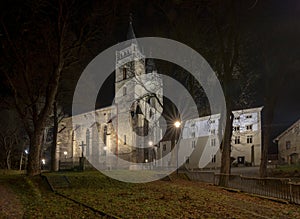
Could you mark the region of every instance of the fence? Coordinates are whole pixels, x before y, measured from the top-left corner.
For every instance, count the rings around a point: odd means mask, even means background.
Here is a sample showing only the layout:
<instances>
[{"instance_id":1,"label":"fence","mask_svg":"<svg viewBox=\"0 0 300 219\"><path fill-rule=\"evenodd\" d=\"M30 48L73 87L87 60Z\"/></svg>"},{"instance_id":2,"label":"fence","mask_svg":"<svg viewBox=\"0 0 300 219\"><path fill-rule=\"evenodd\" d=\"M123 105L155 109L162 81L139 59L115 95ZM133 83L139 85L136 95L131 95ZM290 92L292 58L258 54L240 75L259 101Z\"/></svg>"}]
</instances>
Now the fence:
<instances>
[{"instance_id":1,"label":"fence","mask_svg":"<svg viewBox=\"0 0 300 219\"><path fill-rule=\"evenodd\" d=\"M227 187L230 188L237 189L244 192L252 194L256 194L262 196L272 197L273 198L286 200L292 203L300 204L300 183L288 178L265 178L249 177L238 175L229 174L228 177L228 183ZM190 180L212 183L218 186L220 178L223 174L220 174L212 172L197 172L188 172L186 173Z\"/></svg>"}]
</instances>

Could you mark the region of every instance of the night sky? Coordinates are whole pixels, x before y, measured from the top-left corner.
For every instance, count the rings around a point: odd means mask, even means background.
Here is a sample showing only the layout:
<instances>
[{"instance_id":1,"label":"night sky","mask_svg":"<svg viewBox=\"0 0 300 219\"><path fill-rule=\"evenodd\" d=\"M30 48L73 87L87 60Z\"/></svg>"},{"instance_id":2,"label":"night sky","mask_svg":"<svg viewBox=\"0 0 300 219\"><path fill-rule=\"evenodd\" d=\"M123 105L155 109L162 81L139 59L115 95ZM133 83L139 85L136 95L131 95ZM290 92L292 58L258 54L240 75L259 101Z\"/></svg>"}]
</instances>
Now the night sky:
<instances>
[{"instance_id":1,"label":"night sky","mask_svg":"<svg viewBox=\"0 0 300 219\"><path fill-rule=\"evenodd\" d=\"M286 71L282 71L282 79L287 80L282 87L278 87L279 93L273 126L272 136L275 137L293 123L300 118L300 97L299 93L300 69L300 1L260 0L251 0L238 3L237 12L243 35L242 41L247 45L244 49L250 59L247 70L259 73L259 78L252 87L253 93L253 101L249 107L264 106L264 101L262 91L264 81L269 79L264 76L264 67L261 62L261 48L266 47L266 53L274 65L280 63ZM172 1L86 1L85 8L80 9L74 21L75 26L79 24L81 19L80 12L85 23L89 21L88 17L93 16L87 12L93 8L98 8L98 13L109 14L102 20L91 20L92 24L97 27L102 28L95 40L88 45L88 49L84 56L80 56L81 64L65 72L62 81L62 87L68 87L68 94L64 96L62 103L66 111L70 112L70 105L72 98L72 91L84 67L98 54L105 49L119 42L126 40L129 16L132 12L136 37L161 37L175 39L195 49L213 65L213 61L207 53L202 53L203 44L210 48L218 38L206 37L206 32L198 33L200 44L192 33L197 30L197 26L206 24L205 19L210 19L210 13L206 8L207 1L186 1L174 0ZM30 1L10 1L10 3L1 3L2 23L6 23L13 36L16 40L19 36L18 28L27 20L26 13L19 17L12 18L8 15L10 10L19 11L31 7ZM99 97L96 107L110 105L114 90L114 75L112 74L99 93ZM5 78L1 72L1 92L3 98L11 96ZM5 34L2 26L0 35L2 46L1 54L5 52ZM165 72L169 68L157 61L158 69ZM209 20L207 26L208 31L212 24ZM265 41L259 41L261 36L265 36ZM223 16L227 16L225 8ZM166 73L172 76L172 71ZM262 47L258 44L262 42Z\"/></svg>"}]
</instances>

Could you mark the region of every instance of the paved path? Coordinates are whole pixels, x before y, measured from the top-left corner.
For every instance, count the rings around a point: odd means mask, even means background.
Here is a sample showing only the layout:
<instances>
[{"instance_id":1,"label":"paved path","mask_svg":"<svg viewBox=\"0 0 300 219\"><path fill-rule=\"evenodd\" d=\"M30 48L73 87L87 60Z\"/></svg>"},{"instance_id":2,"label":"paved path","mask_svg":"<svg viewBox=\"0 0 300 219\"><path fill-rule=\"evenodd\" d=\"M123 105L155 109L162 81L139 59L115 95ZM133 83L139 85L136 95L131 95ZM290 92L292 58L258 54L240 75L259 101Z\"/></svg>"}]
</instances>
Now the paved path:
<instances>
[{"instance_id":1,"label":"paved path","mask_svg":"<svg viewBox=\"0 0 300 219\"><path fill-rule=\"evenodd\" d=\"M0 218L23 218L23 209L22 205L20 201L13 192L10 188L5 187L5 186L0 184Z\"/></svg>"}]
</instances>

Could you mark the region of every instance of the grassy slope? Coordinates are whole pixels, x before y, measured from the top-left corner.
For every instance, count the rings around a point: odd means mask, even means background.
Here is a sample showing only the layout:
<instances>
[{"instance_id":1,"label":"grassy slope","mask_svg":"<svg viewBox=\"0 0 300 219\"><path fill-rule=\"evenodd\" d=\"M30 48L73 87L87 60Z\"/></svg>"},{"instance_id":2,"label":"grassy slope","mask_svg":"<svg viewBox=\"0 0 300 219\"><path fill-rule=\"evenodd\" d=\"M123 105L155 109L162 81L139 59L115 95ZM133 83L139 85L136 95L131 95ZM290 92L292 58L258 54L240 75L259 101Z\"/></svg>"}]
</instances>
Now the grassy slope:
<instances>
[{"instance_id":1,"label":"grassy slope","mask_svg":"<svg viewBox=\"0 0 300 219\"><path fill-rule=\"evenodd\" d=\"M10 187L18 197L22 204L22 209L24 213L23 218L93 218L98 217L95 213L90 210L80 206L74 203L56 195L52 192L47 187L44 181L39 176L31 178L24 176L26 175L15 174L11 175L5 174L7 175L0 174L0 182L3 186Z\"/></svg>"},{"instance_id":2,"label":"grassy slope","mask_svg":"<svg viewBox=\"0 0 300 219\"><path fill-rule=\"evenodd\" d=\"M181 179L176 179L170 182L166 181L158 181L150 183L138 184L132 184L120 182L109 178L97 172L85 172L83 173L66 173L72 185L72 188L59 191L64 194L89 205L95 208L123 218L220 218L300 218L300 210L299 206L282 204L249 196L244 194L231 193L216 187L201 183L191 182Z\"/></svg>"},{"instance_id":3,"label":"grassy slope","mask_svg":"<svg viewBox=\"0 0 300 219\"><path fill-rule=\"evenodd\" d=\"M300 206L282 204L238 193L231 193L210 185L175 178L174 181L158 181L150 183L138 184L123 183L109 178L95 171L90 172L48 173L51 174L63 174L67 176L71 182L72 187L58 191L64 194L97 209L122 218L300 218ZM99 216L87 209L56 195L48 189L45 183L40 177L29 178L22 175L6 175L0 174L0 184L10 187L20 199L23 205L24 214L24 218L99 218Z\"/></svg>"}]
</instances>

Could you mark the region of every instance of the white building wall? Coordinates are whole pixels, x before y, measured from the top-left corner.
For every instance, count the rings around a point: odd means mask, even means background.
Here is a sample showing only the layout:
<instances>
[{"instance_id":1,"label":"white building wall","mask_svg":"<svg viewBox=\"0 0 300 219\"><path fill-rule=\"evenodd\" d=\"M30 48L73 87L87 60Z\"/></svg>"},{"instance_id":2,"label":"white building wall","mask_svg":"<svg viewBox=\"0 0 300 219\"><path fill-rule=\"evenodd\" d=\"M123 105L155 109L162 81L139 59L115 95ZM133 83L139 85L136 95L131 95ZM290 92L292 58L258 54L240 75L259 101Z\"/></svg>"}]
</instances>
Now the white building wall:
<instances>
[{"instance_id":1,"label":"white building wall","mask_svg":"<svg viewBox=\"0 0 300 219\"><path fill-rule=\"evenodd\" d=\"M220 144L218 137L220 115L213 115L186 121L184 127L180 147L194 147L191 155L186 163L186 166L192 169L197 168L216 168L221 166L221 151L219 150ZM262 107L256 108L234 111L233 113L236 119L233 122L233 127L240 126L239 130L233 131L231 157L237 160L239 157L243 157L245 163L250 163L256 166L260 164L261 154L261 113ZM240 142L236 144L235 139L238 135L240 139ZM193 146L193 142L196 142L196 146ZM251 140L247 140L251 135ZM248 131L246 126L251 126L251 128L248 127Z\"/></svg>"}]
</instances>

